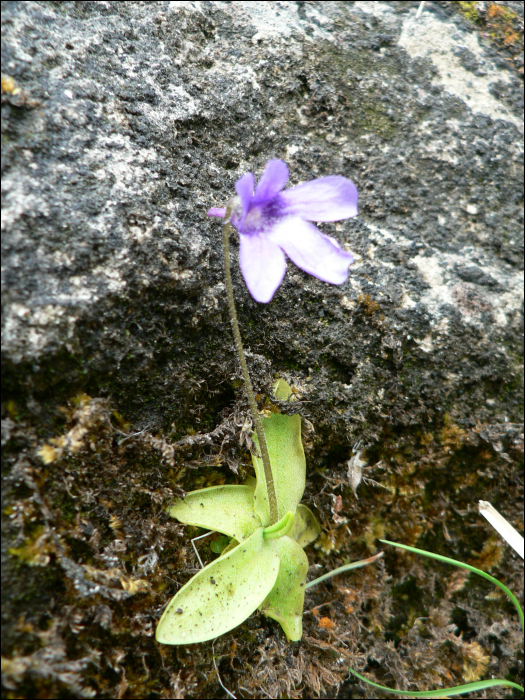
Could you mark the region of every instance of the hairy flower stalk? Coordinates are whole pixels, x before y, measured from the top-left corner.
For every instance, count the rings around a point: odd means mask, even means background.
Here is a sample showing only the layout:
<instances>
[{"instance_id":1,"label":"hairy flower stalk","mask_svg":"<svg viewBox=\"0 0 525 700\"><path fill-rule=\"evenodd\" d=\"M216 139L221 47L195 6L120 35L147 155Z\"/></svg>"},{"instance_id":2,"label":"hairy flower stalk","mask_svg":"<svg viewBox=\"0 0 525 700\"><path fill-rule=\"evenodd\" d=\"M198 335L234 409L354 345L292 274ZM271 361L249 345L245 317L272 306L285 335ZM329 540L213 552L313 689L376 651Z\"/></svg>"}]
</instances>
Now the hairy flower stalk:
<instances>
[{"instance_id":1,"label":"hairy flower stalk","mask_svg":"<svg viewBox=\"0 0 525 700\"><path fill-rule=\"evenodd\" d=\"M226 283L229 311L237 353L240 363L253 420L259 443L260 450L263 463L268 495L270 512L270 520L272 525L278 521L278 514L277 501L273 477L267 444L248 370L238 323L234 300L229 257L229 241L230 219L235 206L235 199L227 205L223 229L223 245Z\"/></svg>"}]
</instances>

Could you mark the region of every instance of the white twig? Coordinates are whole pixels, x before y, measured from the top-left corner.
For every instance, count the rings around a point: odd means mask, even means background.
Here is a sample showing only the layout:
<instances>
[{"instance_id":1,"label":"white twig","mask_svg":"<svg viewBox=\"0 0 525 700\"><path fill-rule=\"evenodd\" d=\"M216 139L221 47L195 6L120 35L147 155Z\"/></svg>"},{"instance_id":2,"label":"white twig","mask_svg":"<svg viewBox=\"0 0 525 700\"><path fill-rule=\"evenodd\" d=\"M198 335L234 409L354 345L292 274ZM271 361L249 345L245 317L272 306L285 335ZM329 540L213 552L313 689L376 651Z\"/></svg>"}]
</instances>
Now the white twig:
<instances>
[{"instance_id":1,"label":"white twig","mask_svg":"<svg viewBox=\"0 0 525 700\"><path fill-rule=\"evenodd\" d=\"M120 440L118 444L121 445L127 440L142 434L147 430L149 426L144 429L135 433L131 434L127 434L113 427L113 430L118 433L125 436L124 438Z\"/></svg>"},{"instance_id":2,"label":"white twig","mask_svg":"<svg viewBox=\"0 0 525 700\"><path fill-rule=\"evenodd\" d=\"M221 679L220 675L216 661L214 648L214 644L216 640L215 639L212 643L212 653L214 666L216 671L219 683L222 688L227 694L228 696L234 700L236 700L236 696L227 689L223 683Z\"/></svg>"},{"instance_id":3,"label":"white twig","mask_svg":"<svg viewBox=\"0 0 525 700\"><path fill-rule=\"evenodd\" d=\"M523 559L524 557L524 539L512 525L494 508L490 502L480 500L478 505L479 511L506 541Z\"/></svg>"},{"instance_id":4,"label":"white twig","mask_svg":"<svg viewBox=\"0 0 525 700\"><path fill-rule=\"evenodd\" d=\"M200 564L201 568L204 568L204 565L195 546L194 542L197 540L201 539L210 535L214 531L209 531L211 532L206 533L203 535L193 538L191 541L193 547L198 560Z\"/></svg>"},{"instance_id":5,"label":"white twig","mask_svg":"<svg viewBox=\"0 0 525 700\"><path fill-rule=\"evenodd\" d=\"M416 18L417 20L420 16L424 8L425 2L424 0L421 1L416 14Z\"/></svg>"}]
</instances>

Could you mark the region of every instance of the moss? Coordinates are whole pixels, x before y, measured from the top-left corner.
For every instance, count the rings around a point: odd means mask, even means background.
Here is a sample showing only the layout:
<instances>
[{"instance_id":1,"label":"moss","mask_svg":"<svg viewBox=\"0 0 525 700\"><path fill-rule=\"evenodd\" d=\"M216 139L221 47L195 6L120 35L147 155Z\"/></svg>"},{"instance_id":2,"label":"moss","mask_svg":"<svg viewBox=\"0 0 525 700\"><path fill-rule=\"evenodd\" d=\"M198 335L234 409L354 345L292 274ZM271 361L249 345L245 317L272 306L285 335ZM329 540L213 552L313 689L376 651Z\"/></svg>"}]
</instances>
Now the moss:
<instances>
[{"instance_id":1,"label":"moss","mask_svg":"<svg viewBox=\"0 0 525 700\"><path fill-rule=\"evenodd\" d=\"M46 565L50 558L49 553L55 550L51 544L50 546L49 535L44 526L41 525L36 527L28 538L26 538L22 545L17 547L12 547L8 549L8 553L12 556L17 558L20 562L32 565Z\"/></svg>"},{"instance_id":2,"label":"moss","mask_svg":"<svg viewBox=\"0 0 525 700\"><path fill-rule=\"evenodd\" d=\"M365 312L369 316L371 316L378 312L380 308L380 304L376 300L372 299L369 294L364 295L360 294L357 300L362 306Z\"/></svg>"},{"instance_id":3,"label":"moss","mask_svg":"<svg viewBox=\"0 0 525 700\"><path fill-rule=\"evenodd\" d=\"M481 9L477 2L456 2L457 9L463 16L482 30L484 36L489 36L494 43L501 49L509 53L513 59L523 53L523 22L519 15L509 7L495 2L488 3Z\"/></svg>"},{"instance_id":4,"label":"moss","mask_svg":"<svg viewBox=\"0 0 525 700\"><path fill-rule=\"evenodd\" d=\"M464 15L469 21L475 24L480 21L480 16L477 7L478 3L474 1L459 1L457 3L460 13Z\"/></svg>"}]
</instances>

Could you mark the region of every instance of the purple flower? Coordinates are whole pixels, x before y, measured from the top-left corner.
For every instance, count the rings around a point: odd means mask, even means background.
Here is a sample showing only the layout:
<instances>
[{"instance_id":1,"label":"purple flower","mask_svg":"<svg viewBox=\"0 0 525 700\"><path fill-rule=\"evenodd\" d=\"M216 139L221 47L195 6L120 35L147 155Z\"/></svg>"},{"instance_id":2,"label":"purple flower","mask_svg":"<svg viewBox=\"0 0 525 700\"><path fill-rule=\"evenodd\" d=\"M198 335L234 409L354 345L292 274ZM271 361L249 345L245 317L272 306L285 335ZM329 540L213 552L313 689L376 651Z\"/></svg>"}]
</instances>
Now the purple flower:
<instances>
[{"instance_id":1,"label":"purple flower","mask_svg":"<svg viewBox=\"0 0 525 700\"><path fill-rule=\"evenodd\" d=\"M230 220L239 232L240 246L240 267L248 289L256 301L268 303L283 280L286 270L286 254L295 264L306 272L326 282L333 284L343 284L347 278L349 265L355 262L351 254L343 250L336 240L323 234L308 221L329 222L356 216L358 195L355 185L349 180L341 176L330 176L307 182L287 190L282 190L288 179L288 166L282 160L271 160L267 164L254 192L254 175L249 171L236 182L235 187L238 197L238 205ZM225 217L226 208L210 208L208 216Z\"/></svg>"}]
</instances>

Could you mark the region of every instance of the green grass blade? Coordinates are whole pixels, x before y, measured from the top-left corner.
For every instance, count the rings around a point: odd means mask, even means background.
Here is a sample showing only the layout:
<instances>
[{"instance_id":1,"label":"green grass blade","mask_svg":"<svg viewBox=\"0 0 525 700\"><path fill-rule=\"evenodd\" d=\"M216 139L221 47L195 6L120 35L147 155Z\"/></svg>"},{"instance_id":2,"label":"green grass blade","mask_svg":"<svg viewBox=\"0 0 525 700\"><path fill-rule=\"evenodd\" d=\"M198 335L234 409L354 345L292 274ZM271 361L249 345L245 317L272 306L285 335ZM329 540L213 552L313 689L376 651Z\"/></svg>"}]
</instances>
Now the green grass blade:
<instances>
[{"instance_id":1,"label":"green grass blade","mask_svg":"<svg viewBox=\"0 0 525 700\"><path fill-rule=\"evenodd\" d=\"M408 691L394 690L371 681L352 669L348 669L360 680L385 692L410 697L421 697L425 698L438 697L449 697L482 690L491 687L501 686L513 688L524 693L524 688L516 683L502 679L494 679L466 684L448 689L438 689L431 691ZM471 571L485 578L505 592L513 602L517 610L522 627L524 630L524 617L522 609L514 595L504 584L485 572L472 566L444 556L432 553L413 547L381 539L380 542L408 551ZM310 583L314 583L340 571L336 570ZM357 562L353 564L364 565L363 562ZM348 564L348 569L356 567Z\"/></svg>"},{"instance_id":2,"label":"green grass blade","mask_svg":"<svg viewBox=\"0 0 525 700\"><path fill-rule=\"evenodd\" d=\"M362 681L377 688L389 693L411 697L421 697L425 698L438 697L444 698L471 692L479 691L490 687L503 686L514 688L523 692L523 687L513 682L502 679L494 679L475 682L448 689L439 689L431 691L408 691L394 690L371 681L366 678L352 669L349 671Z\"/></svg>"},{"instance_id":3,"label":"green grass blade","mask_svg":"<svg viewBox=\"0 0 525 700\"><path fill-rule=\"evenodd\" d=\"M347 571L365 566L374 562L383 556L384 552L380 552L377 554L364 560L360 560L337 568L306 584L305 586L305 590L335 575L343 573Z\"/></svg>"},{"instance_id":4,"label":"green grass blade","mask_svg":"<svg viewBox=\"0 0 525 700\"><path fill-rule=\"evenodd\" d=\"M501 582L487 573L470 565L464 563L444 556L432 553L413 547L381 539L380 542L424 556L471 571L485 578L498 587L508 596L516 607L522 628L522 631L525 635L524 615L523 611L518 601L512 592Z\"/></svg>"}]
</instances>

